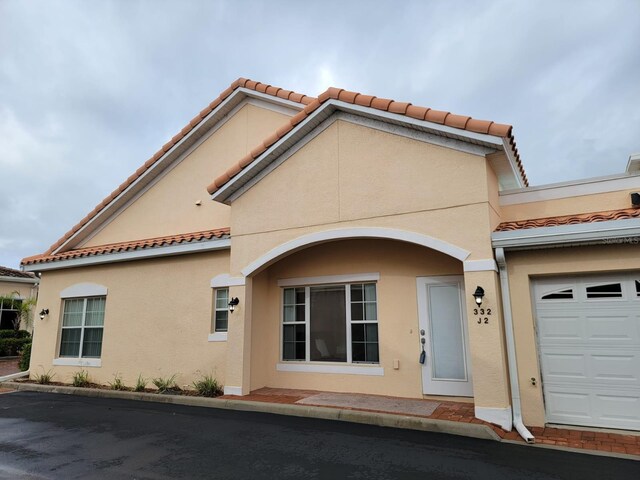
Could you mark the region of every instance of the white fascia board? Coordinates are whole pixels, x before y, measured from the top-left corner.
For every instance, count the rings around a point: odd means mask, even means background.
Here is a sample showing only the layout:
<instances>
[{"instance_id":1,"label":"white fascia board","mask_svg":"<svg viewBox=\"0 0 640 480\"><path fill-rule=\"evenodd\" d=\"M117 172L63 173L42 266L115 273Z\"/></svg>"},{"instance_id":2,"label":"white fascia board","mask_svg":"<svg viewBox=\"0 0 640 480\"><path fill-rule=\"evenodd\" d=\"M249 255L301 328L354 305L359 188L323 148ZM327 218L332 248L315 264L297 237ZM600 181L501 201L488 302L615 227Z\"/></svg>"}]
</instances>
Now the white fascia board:
<instances>
[{"instance_id":1,"label":"white fascia board","mask_svg":"<svg viewBox=\"0 0 640 480\"><path fill-rule=\"evenodd\" d=\"M525 229L499 232L492 233L492 244L494 248L517 249L524 249L528 247L535 247L567 244L614 243L628 239L640 237L640 219L624 219L590 223Z\"/></svg>"},{"instance_id":2,"label":"white fascia board","mask_svg":"<svg viewBox=\"0 0 640 480\"><path fill-rule=\"evenodd\" d=\"M39 279L35 278L16 277L8 276L0 276L0 282L22 283L34 284L38 283Z\"/></svg>"},{"instance_id":3,"label":"white fascia board","mask_svg":"<svg viewBox=\"0 0 640 480\"><path fill-rule=\"evenodd\" d=\"M363 282L377 282L380 278L380 274L377 272L373 273L367 273L353 274L307 277L281 279L277 281L278 287L301 286L314 285L333 284Z\"/></svg>"},{"instance_id":4,"label":"white fascia board","mask_svg":"<svg viewBox=\"0 0 640 480\"><path fill-rule=\"evenodd\" d=\"M103 217L108 217L114 212L112 207L116 206L115 210L119 209L120 203L124 198L125 202L137 192L141 184L145 185L157 175L157 171L163 169L185 153L183 150L186 143L191 144L193 137L200 134L203 129L208 130L220 122L225 123L234 107L247 97L262 100L272 105L286 107L277 111L284 114L286 109L291 109L297 112L304 108L303 104L298 103L242 87L238 88L224 100L213 110L193 129L172 147L138 178L73 235L51 253L58 253L63 248L95 224L101 222Z\"/></svg>"},{"instance_id":5,"label":"white fascia board","mask_svg":"<svg viewBox=\"0 0 640 480\"><path fill-rule=\"evenodd\" d=\"M109 263L115 263L161 257L187 254L226 249L229 249L231 245L231 239L220 239L220 240L181 244L177 245L160 247L149 248L140 250L107 254L108 253L85 257L41 263L23 266L25 271L42 271L53 270Z\"/></svg>"},{"instance_id":6,"label":"white fascia board","mask_svg":"<svg viewBox=\"0 0 640 480\"><path fill-rule=\"evenodd\" d=\"M573 181L563 182L519 189L501 191L499 201L501 206L529 203L541 201L575 197L595 194L626 190L635 191L640 190L640 174L629 175L630 174L616 175L597 177Z\"/></svg>"},{"instance_id":7,"label":"white fascia board","mask_svg":"<svg viewBox=\"0 0 640 480\"><path fill-rule=\"evenodd\" d=\"M525 187L524 179L517 165L517 160L515 156L515 153L510 144L507 138L502 138L503 148L506 153L509 163L516 179L519 187Z\"/></svg>"},{"instance_id":8,"label":"white fascia board","mask_svg":"<svg viewBox=\"0 0 640 480\"><path fill-rule=\"evenodd\" d=\"M506 147L502 138L486 134L477 133L412 118L405 115L395 114L331 99L327 101L264 152L248 166L242 170L221 188L211 195L212 200L227 204L230 197L238 198L234 193L248 182L242 180L253 178L268 166L269 160L266 166L264 160L275 154L273 161L285 152L291 149L308 134L306 126L315 122L319 124L336 110L375 119L379 119L396 124L401 124L411 128L442 135L446 137L468 142L495 150L501 150ZM484 152L477 151L473 154L488 153L489 149ZM520 182L519 173L515 173ZM234 186L240 182L240 187ZM290 146L282 148L285 144ZM300 132L305 132L301 137Z\"/></svg>"}]
</instances>

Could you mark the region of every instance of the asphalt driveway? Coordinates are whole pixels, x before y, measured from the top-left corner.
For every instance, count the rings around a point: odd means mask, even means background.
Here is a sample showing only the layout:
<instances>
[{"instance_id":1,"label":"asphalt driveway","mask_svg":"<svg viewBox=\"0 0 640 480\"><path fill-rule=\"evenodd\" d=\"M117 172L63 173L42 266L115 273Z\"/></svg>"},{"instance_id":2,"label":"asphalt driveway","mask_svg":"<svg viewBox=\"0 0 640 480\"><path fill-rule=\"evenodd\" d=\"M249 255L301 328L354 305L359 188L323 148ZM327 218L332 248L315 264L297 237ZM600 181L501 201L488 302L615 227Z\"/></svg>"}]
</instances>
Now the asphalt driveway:
<instances>
[{"instance_id":1,"label":"asphalt driveway","mask_svg":"<svg viewBox=\"0 0 640 480\"><path fill-rule=\"evenodd\" d=\"M77 478L126 479L225 478L310 479L314 478L393 479L413 478L432 479L569 479L640 479L640 462L550 450L440 434L377 427L322 420L124 400L90 398L29 392L0 394L0 479L72 479Z\"/></svg>"}]
</instances>

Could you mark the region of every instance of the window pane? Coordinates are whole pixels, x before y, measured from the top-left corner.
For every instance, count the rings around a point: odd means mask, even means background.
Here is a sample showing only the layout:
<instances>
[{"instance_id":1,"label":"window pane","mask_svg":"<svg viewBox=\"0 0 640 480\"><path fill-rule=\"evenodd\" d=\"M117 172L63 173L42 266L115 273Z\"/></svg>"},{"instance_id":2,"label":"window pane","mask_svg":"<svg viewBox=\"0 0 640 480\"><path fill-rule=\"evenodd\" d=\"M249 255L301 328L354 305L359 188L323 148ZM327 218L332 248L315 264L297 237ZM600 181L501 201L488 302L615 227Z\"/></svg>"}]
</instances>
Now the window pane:
<instances>
[{"instance_id":1,"label":"window pane","mask_svg":"<svg viewBox=\"0 0 640 480\"><path fill-rule=\"evenodd\" d=\"M87 311L85 317L85 326L103 326L104 320L104 311L105 299L102 297L98 298L91 298L87 299Z\"/></svg>"},{"instance_id":2,"label":"window pane","mask_svg":"<svg viewBox=\"0 0 640 480\"><path fill-rule=\"evenodd\" d=\"M360 283L356 285L351 285L351 301L354 302L359 302L363 301L363 287Z\"/></svg>"},{"instance_id":3,"label":"window pane","mask_svg":"<svg viewBox=\"0 0 640 480\"><path fill-rule=\"evenodd\" d=\"M573 299L573 289L566 289L559 291L550 293L545 295L540 298L544 300L561 299Z\"/></svg>"},{"instance_id":4,"label":"window pane","mask_svg":"<svg viewBox=\"0 0 640 480\"><path fill-rule=\"evenodd\" d=\"M622 298L622 287L620 283L614 283L612 284L608 284L592 286L586 288L587 298Z\"/></svg>"},{"instance_id":5,"label":"window pane","mask_svg":"<svg viewBox=\"0 0 640 480\"><path fill-rule=\"evenodd\" d=\"M432 354L432 374L434 378L466 380L466 368L464 354L463 331L459 293L457 285L435 285L429 287L429 316L431 333L430 337Z\"/></svg>"},{"instance_id":6,"label":"window pane","mask_svg":"<svg viewBox=\"0 0 640 480\"><path fill-rule=\"evenodd\" d=\"M640 296L640 281L636 280L635 283L635 287L637 296Z\"/></svg>"},{"instance_id":7,"label":"window pane","mask_svg":"<svg viewBox=\"0 0 640 480\"><path fill-rule=\"evenodd\" d=\"M289 288L285 289L284 290L284 304L287 305L291 305L295 303L295 289Z\"/></svg>"},{"instance_id":8,"label":"window pane","mask_svg":"<svg viewBox=\"0 0 640 480\"><path fill-rule=\"evenodd\" d=\"M344 285L332 286L311 287L310 292L311 297L310 314L310 321L311 361L320 361L345 362L347 358L346 345L346 332L345 289Z\"/></svg>"},{"instance_id":9,"label":"window pane","mask_svg":"<svg viewBox=\"0 0 640 480\"><path fill-rule=\"evenodd\" d=\"M376 343L366 343L366 362L373 362L378 363L379 361L378 344Z\"/></svg>"},{"instance_id":10,"label":"window pane","mask_svg":"<svg viewBox=\"0 0 640 480\"><path fill-rule=\"evenodd\" d=\"M352 362L365 362L366 357L365 344L364 342L358 342L352 344Z\"/></svg>"},{"instance_id":11,"label":"window pane","mask_svg":"<svg viewBox=\"0 0 640 480\"><path fill-rule=\"evenodd\" d=\"M217 289L216 292L216 309L227 309L228 307L229 300L228 299L228 289L224 288L226 289Z\"/></svg>"},{"instance_id":12,"label":"window pane","mask_svg":"<svg viewBox=\"0 0 640 480\"><path fill-rule=\"evenodd\" d=\"M101 353L101 347L103 335L103 328L86 328L84 332L83 347L83 357L100 357Z\"/></svg>"},{"instance_id":13,"label":"window pane","mask_svg":"<svg viewBox=\"0 0 640 480\"><path fill-rule=\"evenodd\" d=\"M305 360L306 356L305 339L306 335L306 326L303 324L294 324L290 325L285 325L283 331L283 360Z\"/></svg>"},{"instance_id":14,"label":"window pane","mask_svg":"<svg viewBox=\"0 0 640 480\"><path fill-rule=\"evenodd\" d=\"M351 328L352 334L352 341L355 342L364 342L365 340L365 324L352 324Z\"/></svg>"},{"instance_id":15,"label":"window pane","mask_svg":"<svg viewBox=\"0 0 640 480\"><path fill-rule=\"evenodd\" d=\"M365 285L364 286L364 291L365 295L364 300L367 301L376 301L376 285L374 284L367 284Z\"/></svg>"},{"instance_id":16,"label":"window pane","mask_svg":"<svg viewBox=\"0 0 640 480\"><path fill-rule=\"evenodd\" d=\"M351 320L353 321L357 321L364 320L363 309L363 304L361 303L352 303L351 306Z\"/></svg>"},{"instance_id":17,"label":"window pane","mask_svg":"<svg viewBox=\"0 0 640 480\"><path fill-rule=\"evenodd\" d=\"M294 322L295 320L295 306L293 305L285 305L284 308L284 322Z\"/></svg>"},{"instance_id":18,"label":"window pane","mask_svg":"<svg viewBox=\"0 0 640 480\"><path fill-rule=\"evenodd\" d=\"M378 342L378 325L376 324L367 324L366 327L366 338L367 342Z\"/></svg>"},{"instance_id":19,"label":"window pane","mask_svg":"<svg viewBox=\"0 0 640 480\"><path fill-rule=\"evenodd\" d=\"M299 304L303 304L306 302L305 295L305 289L306 288L302 287L300 288L296 288L296 303Z\"/></svg>"},{"instance_id":20,"label":"window pane","mask_svg":"<svg viewBox=\"0 0 640 480\"><path fill-rule=\"evenodd\" d=\"M63 326L82 326L82 311L84 307L84 299L70 299L64 301Z\"/></svg>"},{"instance_id":21,"label":"window pane","mask_svg":"<svg viewBox=\"0 0 640 480\"><path fill-rule=\"evenodd\" d=\"M298 322L304 322L305 320L305 306L304 304L302 305L296 305L296 314L295 321Z\"/></svg>"},{"instance_id":22,"label":"window pane","mask_svg":"<svg viewBox=\"0 0 640 480\"><path fill-rule=\"evenodd\" d=\"M368 320L377 320L377 314L376 303L366 303L364 304L365 310L365 319Z\"/></svg>"},{"instance_id":23,"label":"window pane","mask_svg":"<svg viewBox=\"0 0 640 480\"><path fill-rule=\"evenodd\" d=\"M221 310L215 312L215 332L226 332L228 328L228 317L229 313L227 309Z\"/></svg>"},{"instance_id":24,"label":"window pane","mask_svg":"<svg viewBox=\"0 0 640 480\"><path fill-rule=\"evenodd\" d=\"M81 328L76 328L68 329L64 328L66 329L62 329L61 337L60 356L69 356L78 357L79 355Z\"/></svg>"}]
</instances>

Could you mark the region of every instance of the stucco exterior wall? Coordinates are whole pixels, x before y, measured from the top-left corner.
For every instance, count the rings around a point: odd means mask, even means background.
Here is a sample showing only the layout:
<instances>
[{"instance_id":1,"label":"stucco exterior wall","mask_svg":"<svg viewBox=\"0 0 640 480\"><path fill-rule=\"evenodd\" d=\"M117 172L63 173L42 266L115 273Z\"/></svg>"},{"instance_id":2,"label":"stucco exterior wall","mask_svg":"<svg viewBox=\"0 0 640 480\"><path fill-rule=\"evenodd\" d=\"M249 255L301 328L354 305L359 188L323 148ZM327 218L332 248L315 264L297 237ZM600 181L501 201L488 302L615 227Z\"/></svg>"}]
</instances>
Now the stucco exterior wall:
<instances>
[{"instance_id":1,"label":"stucco exterior wall","mask_svg":"<svg viewBox=\"0 0 640 480\"><path fill-rule=\"evenodd\" d=\"M417 276L450 275L462 275L462 263L453 258L426 248L398 241L378 240L345 240L312 247L286 257L255 277L253 281L251 390L265 386L274 387L367 393L422 398L421 366L418 362L420 351L416 283ZM282 289L277 284L278 279L333 275L367 273L380 272L380 279L377 283L380 364L384 369L384 376L290 372L276 371L276 365L280 361L281 304ZM401 365L397 371L393 368L394 359Z\"/></svg>"},{"instance_id":2,"label":"stucco exterior wall","mask_svg":"<svg viewBox=\"0 0 640 480\"><path fill-rule=\"evenodd\" d=\"M78 283L89 282L107 286L101 367L86 367L93 382L106 383L113 380L113 374L120 373L127 385L133 385L139 373L148 378L177 374L178 385L189 384L201 374L214 374L222 384L225 380L226 342L208 342L211 325L213 299L210 284L212 277L228 271L229 251L220 251L108 265L63 270L43 273L37 309L48 308L51 314L44 320L36 320L31 367L31 376L50 370L56 374L55 381L70 382L72 373L82 368L75 366L52 366L52 360L58 356L62 311L61 290Z\"/></svg>"},{"instance_id":3,"label":"stucco exterior wall","mask_svg":"<svg viewBox=\"0 0 640 480\"><path fill-rule=\"evenodd\" d=\"M506 256L512 302L512 309L523 416L526 425L539 426L544 425L545 417L541 381L534 387L529 380L533 377L540 380L541 376L536 343L534 302L531 291L533 279L544 276L636 270L640 269L640 258L637 245L620 244L595 246L507 252Z\"/></svg>"},{"instance_id":4,"label":"stucco exterior wall","mask_svg":"<svg viewBox=\"0 0 640 480\"><path fill-rule=\"evenodd\" d=\"M37 292L34 284L18 282L0 281L0 296L12 295L12 293L17 292L19 298L28 298L35 297Z\"/></svg>"},{"instance_id":5,"label":"stucco exterior wall","mask_svg":"<svg viewBox=\"0 0 640 480\"><path fill-rule=\"evenodd\" d=\"M630 193L638 188L630 190L622 190L602 193L574 196L568 198L564 198L507 205L502 205L500 209L501 213L502 221L514 221L539 218L587 213L629 208L631 207L630 198Z\"/></svg>"},{"instance_id":6,"label":"stucco exterior wall","mask_svg":"<svg viewBox=\"0 0 640 480\"><path fill-rule=\"evenodd\" d=\"M90 246L199 231L222 227L228 227L230 222L230 208L226 205L211 201L205 188L214 177L226 170L233 162L242 157L252 148L286 121L288 117L283 114L248 104L243 107L180 163L96 234L81 246ZM195 205L198 200L202 205Z\"/></svg>"}]
</instances>

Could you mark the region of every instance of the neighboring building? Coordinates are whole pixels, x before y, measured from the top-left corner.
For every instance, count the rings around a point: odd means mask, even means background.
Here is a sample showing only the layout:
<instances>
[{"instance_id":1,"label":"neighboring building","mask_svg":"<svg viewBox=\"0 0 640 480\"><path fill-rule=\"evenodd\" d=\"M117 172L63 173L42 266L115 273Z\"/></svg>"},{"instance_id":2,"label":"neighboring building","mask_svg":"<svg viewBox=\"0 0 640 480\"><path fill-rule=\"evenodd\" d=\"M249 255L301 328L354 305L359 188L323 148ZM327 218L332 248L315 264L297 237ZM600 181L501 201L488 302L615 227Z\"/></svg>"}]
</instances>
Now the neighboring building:
<instances>
[{"instance_id":1,"label":"neighboring building","mask_svg":"<svg viewBox=\"0 0 640 480\"><path fill-rule=\"evenodd\" d=\"M37 297L38 279L34 274L0 266L0 297L4 298L0 303L0 330L7 329L13 329L15 320L18 316L19 307L23 300ZM27 327L23 325L22 328Z\"/></svg>"},{"instance_id":2,"label":"neighboring building","mask_svg":"<svg viewBox=\"0 0 640 480\"><path fill-rule=\"evenodd\" d=\"M106 383L118 372L131 385L139 374L148 377L178 375L180 385L189 383L200 374L215 373L228 394L244 395L263 386L414 397L433 396L474 400L477 417L511 428L512 405L517 419L520 403L525 425L540 426L548 422L640 430L640 210L630 194L640 191L637 161L631 161L625 173L615 176L529 188L510 126L332 88L315 98L240 78L76 226L43 254L22 260L24 270L42 273L37 311L48 308L49 314L36 324L31 371L52 369L61 381L80 368L88 368L94 381ZM473 296L479 286L485 293L479 308ZM418 363L424 344L425 364Z\"/></svg>"}]
</instances>

